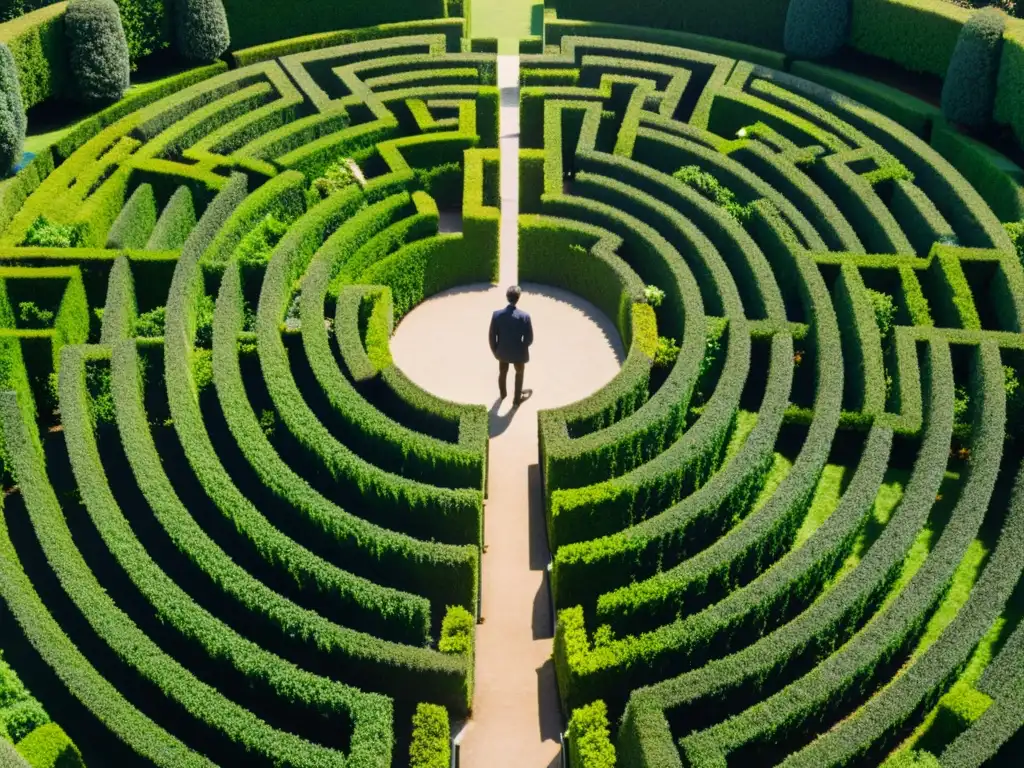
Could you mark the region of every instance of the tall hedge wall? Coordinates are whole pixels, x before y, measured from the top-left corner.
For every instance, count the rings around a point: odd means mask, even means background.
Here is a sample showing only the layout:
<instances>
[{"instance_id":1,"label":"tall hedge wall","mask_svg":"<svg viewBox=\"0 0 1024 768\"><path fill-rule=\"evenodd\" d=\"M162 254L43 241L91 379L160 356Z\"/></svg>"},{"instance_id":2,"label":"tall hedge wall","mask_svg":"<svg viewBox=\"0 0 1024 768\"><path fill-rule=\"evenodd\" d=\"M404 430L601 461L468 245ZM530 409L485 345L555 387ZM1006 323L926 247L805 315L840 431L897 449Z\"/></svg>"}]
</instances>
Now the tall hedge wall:
<instances>
[{"instance_id":1,"label":"tall hedge wall","mask_svg":"<svg viewBox=\"0 0 1024 768\"><path fill-rule=\"evenodd\" d=\"M388 0L384 2L360 2L356 0L224 0L233 48L243 48L271 41L338 29L354 28L389 22L443 17L445 13L445 0Z\"/></svg>"},{"instance_id":2,"label":"tall hedge wall","mask_svg":"<svg viewBox=\"0 0 1024 768\"><path fill-rule=\"evenodd\" d=\"M629 3L618 0L559 0L557 6L560 18L600 21L664 28L740 41L744 43L778 49L783 47L783 34L789 0L635 0Z\"/></svg>"}]
</instances>

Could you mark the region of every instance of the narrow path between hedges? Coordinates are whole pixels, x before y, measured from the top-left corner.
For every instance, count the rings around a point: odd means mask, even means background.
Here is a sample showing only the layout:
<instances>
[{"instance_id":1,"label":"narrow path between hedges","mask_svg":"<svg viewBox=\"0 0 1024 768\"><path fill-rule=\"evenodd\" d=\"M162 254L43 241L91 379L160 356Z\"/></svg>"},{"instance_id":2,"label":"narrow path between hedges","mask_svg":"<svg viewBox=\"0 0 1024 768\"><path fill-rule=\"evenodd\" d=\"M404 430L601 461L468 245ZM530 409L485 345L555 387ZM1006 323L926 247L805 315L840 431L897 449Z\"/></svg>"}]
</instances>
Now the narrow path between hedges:
<instances>
[{"instance_id":1,"label":"narrow path between hedges","mask_svg":"<svg viewBox=\"0 0 1024 768\"><path fill-rule=\"evenodd\" d=\"M477 626L475 692L472 718L459 737L462 768L558 768L562 722L552 660L552 616L546 577L549 560L539 469L537 410L569 404L595 391L616 376L623 357L621 342L610 320L589 303L565 291L525 283L521 306L532 315L536 337L526 372L526 386L535 392L518 410L511 407L512 372L509 376L509 399L497 401L497 366L487 345L486 332L491 312L504 306L505 287L518 281L518 173L519 121L518 56L499 56L501 180L500 271L499 284L465 286L446 291L422 303L400 322L390 345L395 361L411 379L431 393L456 401L486 404L490 410L490 446L482 571L482 623Z\"/></svg>"},{"instance_id":2,"label":"narrow path between hedges","mask_svg":"<svg viewBox=\"0 0 1024 768\"><path fill-rule=\"evenodd\" d=\"M537 431L536 401L528 400L513 414L508 400L492 408L487 501L485 509L485 551L482 562L482 623L477 627L475 692L473 718L460 744L460 765L464 768L496 768L500 767L545 768L558 765L561 718L553 664L551 610L546 577L548 554L540 480ZM499 294L503 287L518 283L518 246L519 56L500 55L497 80L501 91L500 131L501 171L501 208ZM512 394L514 373L510 372L508 386ZM529 312L530 296L522 303ZM550 330L538 327L538 335Z\"/></svg>"}]
</instances>

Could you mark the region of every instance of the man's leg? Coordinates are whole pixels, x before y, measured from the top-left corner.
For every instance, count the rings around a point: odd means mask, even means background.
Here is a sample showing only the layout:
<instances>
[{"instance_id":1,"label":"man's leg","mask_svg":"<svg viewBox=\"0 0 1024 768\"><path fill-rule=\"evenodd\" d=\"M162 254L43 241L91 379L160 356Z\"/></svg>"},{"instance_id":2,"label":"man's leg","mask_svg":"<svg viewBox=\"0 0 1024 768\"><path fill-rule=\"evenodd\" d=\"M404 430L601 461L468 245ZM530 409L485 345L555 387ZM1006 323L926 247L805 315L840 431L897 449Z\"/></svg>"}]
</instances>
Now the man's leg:
<instances>
[{"instance_id":1,"label":"man's leg","mask_svg":"<svg viewBox=\"0 0 1024 768\"><path fill-rule=\"evenodd\" d=\"M499 361L499 378L498 380L500 397L503 399L507 396L507 376L509 365L507 362Z\"/></svg>"},{"instance_id":2,"label":"man's leg","mask_svg":"<svg viewBox=\"0 0 1024 768\"><path fill-rule=\"evenodd\" d=\"M515 363L515 390L514 401L517 403L522 401L523 385L525 368L525 364L521 363Z\"/></svg>"}]
</instances>

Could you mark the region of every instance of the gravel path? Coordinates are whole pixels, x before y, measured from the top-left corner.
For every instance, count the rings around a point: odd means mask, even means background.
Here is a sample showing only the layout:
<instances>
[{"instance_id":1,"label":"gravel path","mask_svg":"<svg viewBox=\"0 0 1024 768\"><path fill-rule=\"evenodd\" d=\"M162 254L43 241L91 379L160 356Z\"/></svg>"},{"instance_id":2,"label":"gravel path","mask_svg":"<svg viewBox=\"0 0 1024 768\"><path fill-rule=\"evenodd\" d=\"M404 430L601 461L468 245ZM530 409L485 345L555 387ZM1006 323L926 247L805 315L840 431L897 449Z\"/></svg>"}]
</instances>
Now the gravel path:
<instances>
[{"instance_id":1,"label":"gravel path","mask_svg":"<svg viewBox=\"0 0 1024 768\"><path fill-rule=\"evenodd\" d=\"M616 375L624 352L612 323L594 306L564 291L526 284L520 306L532 315L536 337L524 385L535 392L519 409L512 410L511 399L497 401L497 367L486 342L490 312L505 305L504 287L517 281L518 119L518 57L500 56L499 83L503 88L502 129L502 186L501 274L499 286L470 286L449 291L422 303L401 322L392 341L393 358L414 381L436 395L462 402L485 403L491 408L491 433L482 576L482 623L477 627L474 713L461 738L462 768L544 768L557 765L562 724L551 654L553 634L546 568L549 561L538 463L537 410L571 403L599 389ZM509 391L511 396L513 372L509 372Z\"/></svg>"}]
</instances>

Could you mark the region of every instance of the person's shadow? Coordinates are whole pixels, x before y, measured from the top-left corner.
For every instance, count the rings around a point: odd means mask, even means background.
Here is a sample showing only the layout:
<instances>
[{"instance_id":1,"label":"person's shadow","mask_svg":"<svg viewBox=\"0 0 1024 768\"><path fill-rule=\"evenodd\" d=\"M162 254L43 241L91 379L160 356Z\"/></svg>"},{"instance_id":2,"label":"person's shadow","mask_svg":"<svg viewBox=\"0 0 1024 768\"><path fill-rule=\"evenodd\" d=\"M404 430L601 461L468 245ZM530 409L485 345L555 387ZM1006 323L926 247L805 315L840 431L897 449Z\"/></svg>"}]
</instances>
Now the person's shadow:
<instances>
[{"instance_id":1,"label":"person's shadow","mask_svg":"<svg viewBox=\"0 0 1024 768\"><path fill-rule=\"evenodd\" d=\"M503 400L497 397L489 410L489 436L492 438L498 437L506 431L517 413L520 409L520 405L512 405L506 413L501 414L500 410ZM524 389L523 394L523 403L532 396L532 390L528 389Z\"/></svg>"}]
</instances>

